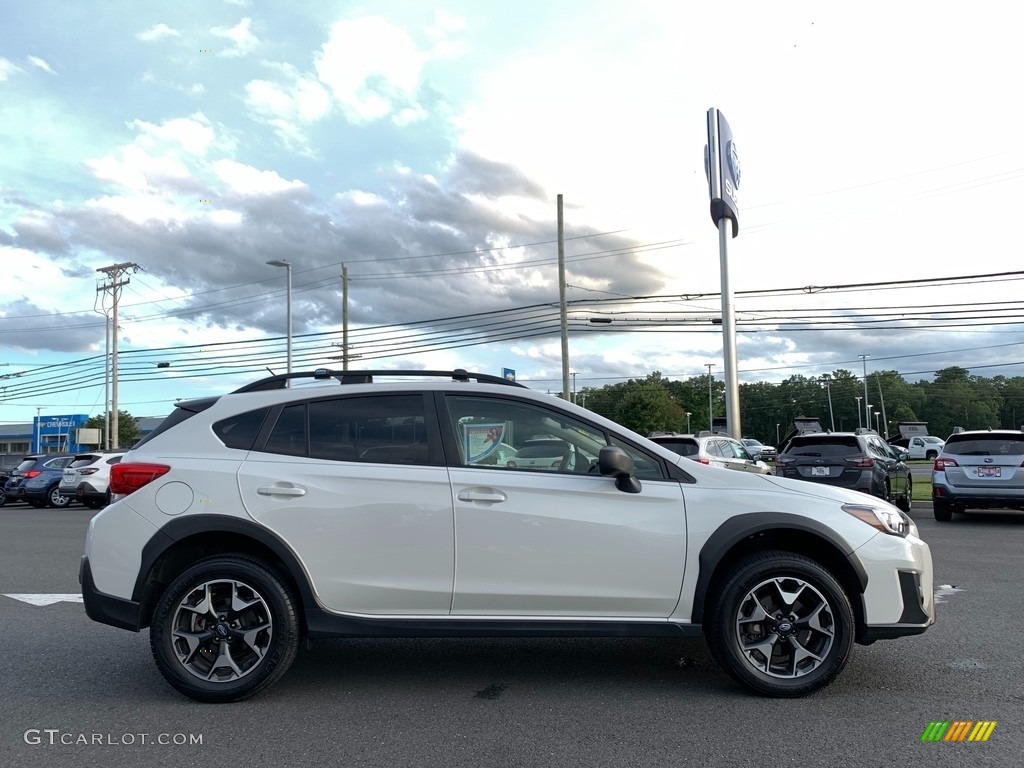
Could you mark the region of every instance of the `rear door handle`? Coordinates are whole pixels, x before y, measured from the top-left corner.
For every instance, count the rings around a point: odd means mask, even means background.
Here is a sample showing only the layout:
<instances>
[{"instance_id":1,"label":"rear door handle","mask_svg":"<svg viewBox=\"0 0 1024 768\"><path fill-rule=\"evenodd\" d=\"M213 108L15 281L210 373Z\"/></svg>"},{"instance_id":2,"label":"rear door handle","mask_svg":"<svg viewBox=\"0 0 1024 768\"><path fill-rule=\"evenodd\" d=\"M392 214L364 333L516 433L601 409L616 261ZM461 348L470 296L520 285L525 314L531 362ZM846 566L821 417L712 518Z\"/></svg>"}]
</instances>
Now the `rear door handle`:
<instances>
[{"instance_id":1,"label":"rear door handle","mask_svg":"<svg viewBox=\"0 0 1024 768\"><path fill-rule=\"evenodd\" d=\"M305 489L293 486L280 486L272 485L270 486L261 486L256 489L258 494L268 496L279 496L300 497L305 495Z\"/></svg>"},{"instance_id":2,"label":"rear door handle","mask_svg":"<svg viewBox=\"0 0 1024 768\"><path fill-rule=\"evenodd\" d=\"M506 494L500 491L490 489L486 490L482 489L464 489L457 494L457 498L461 501L472 501L494 503L499 503L507 500Z\"/></svg>"}]
</instances>

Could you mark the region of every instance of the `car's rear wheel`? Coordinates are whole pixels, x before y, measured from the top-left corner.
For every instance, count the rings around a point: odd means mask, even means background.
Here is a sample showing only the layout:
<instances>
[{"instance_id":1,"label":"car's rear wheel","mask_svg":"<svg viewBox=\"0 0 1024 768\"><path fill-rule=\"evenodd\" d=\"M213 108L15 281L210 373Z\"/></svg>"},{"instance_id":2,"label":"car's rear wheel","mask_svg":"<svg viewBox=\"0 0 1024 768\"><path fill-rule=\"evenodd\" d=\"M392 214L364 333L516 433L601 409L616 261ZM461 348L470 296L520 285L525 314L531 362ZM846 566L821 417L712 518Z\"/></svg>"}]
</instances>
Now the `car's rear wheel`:
<instances>
[{"instance_id":1,"label":"car's rear wheel","mask_svg":"<svg viewBox=\"0 0 1024 768\"><path fill-rule=\"evenodd\" d=\"M180 574L165 591L156 606L150 633L151 648L158 668L171 685L189 697L203 702L226 702L242 700L269 686L282 676L294 660L299 646L300 624L296 599L286 581L275 571L260 561L241 556L225 555L201 561Z\"/></svg>"},{"instance_id":2,"label":"car's rear wheel","mask_svg":"<svg viewBox=\"0 0 1024 768\"><path fill-rule=\"evenodd\" d=\"M831 682L846 664L853 641L854 617L848 597L833 575L813 560L798 554L781 551L767 551L750 555L733 566L709 596L705 631L712 653L718 662L737 682L762 695L777 697L799 697L815 692Z\"/></svg>"},{"instance_id":3,"label":"car's rear wheel","mask_svg":"<svg viewBox=\"0 0 1024 768\"><path fill-rule=\"evenodd\" d=\"M945 522L951 521L953 511L952 504L948 501L936 498L933 498L933 513L936 521Z\"/></svg>"},{"instance_id":4,"label":"car's rear wheel","mask_svg":"<svg viewBox=\"0 0 1024 768\"><path fill-rule=\"evenodd\" d=\"M2 485L0 485L0 508L6 504L6 492Z\"/></svg>"},{"instance_id":5,"label":"car's rear wheel","mask_svg":"<svg viewBox=\"0 0 1024 768\"><path fill-rule=\"evenodd\" d=\"M61 494L58 485L54 485L47 491L47 504L52 507L59 508L65 508L71 503L72 499L70 496L65 496Z\"/></svg>"}]
</instances>

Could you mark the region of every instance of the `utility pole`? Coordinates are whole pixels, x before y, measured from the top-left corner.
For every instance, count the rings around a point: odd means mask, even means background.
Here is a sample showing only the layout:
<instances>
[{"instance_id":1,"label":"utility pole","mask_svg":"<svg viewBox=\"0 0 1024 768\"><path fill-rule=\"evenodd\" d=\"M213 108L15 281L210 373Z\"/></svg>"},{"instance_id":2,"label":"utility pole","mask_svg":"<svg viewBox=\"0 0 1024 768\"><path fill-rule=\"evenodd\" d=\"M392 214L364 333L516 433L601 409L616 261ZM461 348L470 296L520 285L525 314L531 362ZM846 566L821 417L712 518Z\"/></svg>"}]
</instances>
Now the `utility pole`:
<instances>
[{"instance_id":1,"label":"utility pole","mask_svg":"<svg viewBox=\"0 0 1024 768\"><path fill-rule=\"evenodd\" d=\"M347 267L342 263L342 296L343 306L342 310L343 328L343 370L348 370L349 366L349 318L348 275Z\"/></svg>"},{"instance_id":2,"label":"utility pole","mask_svg":"<svg viewBox=\"0 0 1024 768\"><path fill-rule=\"evenodd\" d=\"M562 387L563 399L569 400L569 369L568 330L566 290L564 239L563 198L562 194L557 194L557 226L558 266L561 336Z\"/></svg>"},{"instance_id":3,"label":"utility pole","mask_svg":"<svg viewBox=\"0 0 1024 768\"><path fill-rule=\"evenodd\" d=\"M864 390L865 420L866 426L869 430L872 419L869 403L868 386L866 366L866 361L869 355L865 354L857 355L862 359L864 376L863 380Z\"/></svg>"},{"instance_id":4,"label":"utility pole","mask_svg":"<svg viewBox=\"0 0 1024 768\"><path fill-rule=\"evenodd\" d=\"M130 270L135 274L141 269L136 263L125 262L95 270L104 273L106 277L97 287L97 293L105 294L109 292L112 298L112 338L110 368L111 372L111 400L110 411L105 419L106 423L111 424L109 442L110 448L115 449L119 448L118 431L119 426L118 418L118 305L122 287L130 283L130 279L124 275Z\"/></svg>"}]
</instances>

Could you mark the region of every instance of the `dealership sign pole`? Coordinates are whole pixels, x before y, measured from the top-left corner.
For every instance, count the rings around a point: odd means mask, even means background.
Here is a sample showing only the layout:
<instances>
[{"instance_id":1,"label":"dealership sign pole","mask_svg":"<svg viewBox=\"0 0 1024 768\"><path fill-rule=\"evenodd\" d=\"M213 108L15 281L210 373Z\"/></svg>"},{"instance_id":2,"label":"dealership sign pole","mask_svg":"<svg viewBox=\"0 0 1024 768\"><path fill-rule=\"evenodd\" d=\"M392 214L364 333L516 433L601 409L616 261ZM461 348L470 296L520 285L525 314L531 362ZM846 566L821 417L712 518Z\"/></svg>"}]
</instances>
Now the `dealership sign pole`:
<instances>
[{"instance_id":1,"label":"dealership sign pole","mask_svg":"<svg viewBox=\"0 0 1024 768\"><path fill-rule=\"evenodd\" d=\"M738 235L738 188L740 180L740 164L731 129L723 115L714 107L707 112L708 143L705 149L705 163L709 183L711 216L719 231L724 371L727 427L732 438L740 439L742 435L739 406L733 295L729 280L728 255L728 231L731 225L733 238Z\"/></svg>"}]
</instances>

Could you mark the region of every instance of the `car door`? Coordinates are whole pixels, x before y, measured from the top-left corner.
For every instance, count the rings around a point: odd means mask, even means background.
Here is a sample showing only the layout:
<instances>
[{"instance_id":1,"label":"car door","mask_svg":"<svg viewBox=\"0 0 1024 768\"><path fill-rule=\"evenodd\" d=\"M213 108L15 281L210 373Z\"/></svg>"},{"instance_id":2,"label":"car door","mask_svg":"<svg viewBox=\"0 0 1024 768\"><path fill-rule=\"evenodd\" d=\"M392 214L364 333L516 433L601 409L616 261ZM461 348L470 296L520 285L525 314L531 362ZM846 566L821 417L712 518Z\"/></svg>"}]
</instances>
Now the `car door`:
<instances>
[{"instance_id":1,"label":"car door","mask_svg":"<svg viewBox=\"0 0 1024 768\"><path fill-rule=\"evenodd\" d=\"M474 459L485 450L473 442L476 425L502 425L503 441L517 443L521 436L547 430L570 443L579 456L596 456L609 439L605 432L552 408L510 397L449 393L440 411L446 427L455 519L456 565L452 614L460 616L668 618L678 602L685 562L686 523L681 484L664 478L661 461L633 450L643 490L634 494L618 490L612 479L595 474L589 462L576 461L573 467L540 472L515 467L483 464Z\"/></svg>"},{"instance_id":2,"label":"car door","mask_svg":"<svg viewBox=\"0 0 1024 768\"><path fill-rule=\"evenodd\" d=\"M454 523L450 487L431 401L428 409L421 393L411 394L325 398L287 405L262 432L256 448L248 454L238 473L239 489L248 514L274 532L301 556L319 601L330 610L369 615L447 615L450 610L454 575Z\"/></svg>"},{"instance_id":3,"label":"car door","mask_svg":"<svg viewBox=\"0 0 1024 768\"><path fill-rule=\"evenodd\" d=\"M909 473L909 468L881 438L870 436L866 442L874 457L881 462L885 469L886 477L893 497L906 496L908 491Z\"/></svg>"}]
</instances>

